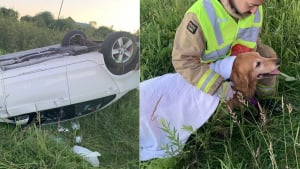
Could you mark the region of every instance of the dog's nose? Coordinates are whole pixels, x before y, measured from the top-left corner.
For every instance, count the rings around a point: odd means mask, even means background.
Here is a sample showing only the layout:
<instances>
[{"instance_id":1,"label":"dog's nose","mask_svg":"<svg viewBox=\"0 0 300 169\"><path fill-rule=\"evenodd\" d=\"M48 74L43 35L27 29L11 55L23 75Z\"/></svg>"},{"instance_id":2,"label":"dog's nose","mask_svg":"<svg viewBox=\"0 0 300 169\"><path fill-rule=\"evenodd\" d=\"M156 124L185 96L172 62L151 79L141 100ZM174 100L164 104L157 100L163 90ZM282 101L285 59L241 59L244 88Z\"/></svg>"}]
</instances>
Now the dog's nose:
<instances>
[{"instance_id":1,"label":"dog's nose","mask_svg":"<svg viewBox=\"0 0 300 169\"><path fill-rule=\"evenodd\" d=\"M277 59L276 61L276 65L280 65L280 59Z\"/></svg>"}]
</instances>

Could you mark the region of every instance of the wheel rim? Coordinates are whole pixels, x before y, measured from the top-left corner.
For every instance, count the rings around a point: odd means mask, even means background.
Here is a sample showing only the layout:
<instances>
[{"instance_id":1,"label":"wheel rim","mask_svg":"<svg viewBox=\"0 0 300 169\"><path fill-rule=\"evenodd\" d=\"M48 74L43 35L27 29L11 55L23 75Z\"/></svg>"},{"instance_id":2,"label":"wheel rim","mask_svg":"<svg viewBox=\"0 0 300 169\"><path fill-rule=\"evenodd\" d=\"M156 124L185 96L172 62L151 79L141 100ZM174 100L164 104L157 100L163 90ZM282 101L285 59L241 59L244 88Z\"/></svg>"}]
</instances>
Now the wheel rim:
<instances>
[{"instance_id":1,"label":"wheel rim","mask_svg":"<svg viewBox=\"0 0 300 169\"><path fill-rule=\"evenodd\" d=\"M115 41L112 47L112 59L117 63L125 63L132 58L134 49L133 42L130 38L126 37L121 37Z\"/></svg>"}]
</instances>

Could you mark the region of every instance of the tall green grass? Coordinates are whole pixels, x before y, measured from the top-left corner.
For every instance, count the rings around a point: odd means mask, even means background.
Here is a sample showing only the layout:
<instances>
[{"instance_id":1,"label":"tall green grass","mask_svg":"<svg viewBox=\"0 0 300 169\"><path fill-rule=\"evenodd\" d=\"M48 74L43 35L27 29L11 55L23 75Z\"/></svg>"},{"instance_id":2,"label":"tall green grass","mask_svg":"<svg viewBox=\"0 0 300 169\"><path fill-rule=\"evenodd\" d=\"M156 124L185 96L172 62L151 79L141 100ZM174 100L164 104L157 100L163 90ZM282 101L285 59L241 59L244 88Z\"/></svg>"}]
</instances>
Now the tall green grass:
<instances>
[{"instance_id":1,"label":"tall green grass","mask_svg":"<svg viewBox=\"0 0 300 169\"><path fill-rule=\"evenodd\" d=\"M164 73L173 71L173 67L171 65L171 54L173 43L174 34L176 30L176 28L182 17L182 15L189 5L191 3L188 1L184 1L176 0L172 1L166 0L142 0L140 4L140 25L141 33L140 31L141 51L141 60L141 81L155 76L164 74Z\"/></svg>"},{"instance_id":2,"label":"tall green grass","mask_svg":"<svg viewBox=\"0 0 300 169\"><path fill-rule=\"evenodd\" d=\"M207 168L211 169L220 168L229 169L233 168L248 169L254 169L258 168L267 169L279 169L286 168L293 169L300 168L300 146L299 141L300 119L299 108L300 98L299 94L300 86L299 75L300 71L300 60L299 56L300 48L300 2L295 0L285 0L281 1L266 1L264 5L264 22L261 34L261 38L264 43L271 46L277 52L278 56L281 60L280 70L285 73L297 78L296 81L289 82L285 81L283 77L278 77L277 94L273 97L274 102L269 102L262 103L264 112L266 115L266 123L256 122L250 122L244 119L242 114L245 110L241 110L237 112L240 123L236 123L227 113L221 105L215 115L202 127L196 132L192 136L185 147L182 153L172 158L164 159L158 159L145 163L140 164L142 168L158 169L159 168ZM174 72L171 62L171 53L175 32L185 12L195 0L180 1L174 0L170 1L164 0L141 0L141 30L140 34L141 44L141 81L170 72Z\"/></svg>"},{"instance_id":3,"label":"tall green grass","mask_svg":"<svg viewBox=\"0 0 300 169\"><path fill-rule=\"evenodd\" d=\"M6 124L0 124L0 169L15 169L19 168L26 169L36 168L43 169L49 169L53 168L62 169L88 169L93 167L81 157L72 152L72 148L75 144L85 147L93 151L98 151L101 155L99 158L100 164L99 168L108 169L133 169L138 168L138 93L135 89L127 94L121 99L104 109L87 116L62 123L43 126L30 125L26 127L17 126ZM81 125L79 130L72 130L72 122L77 122ZM82 143L75 143L75 136L82 136ZM57 132L60 127L68 128L69 132Z\"/></svg>"}]
</instances>

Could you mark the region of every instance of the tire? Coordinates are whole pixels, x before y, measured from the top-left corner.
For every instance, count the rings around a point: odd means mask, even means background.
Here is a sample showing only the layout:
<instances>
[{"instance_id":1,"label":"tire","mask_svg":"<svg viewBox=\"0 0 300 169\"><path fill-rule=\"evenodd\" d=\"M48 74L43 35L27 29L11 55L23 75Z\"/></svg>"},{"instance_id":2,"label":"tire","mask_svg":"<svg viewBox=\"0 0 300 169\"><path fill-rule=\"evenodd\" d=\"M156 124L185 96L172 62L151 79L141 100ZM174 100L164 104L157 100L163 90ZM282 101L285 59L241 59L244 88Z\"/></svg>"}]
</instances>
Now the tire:
<instances>
[{"instance_id":1,"label":"tire","mask_svg":"<svg viewBox=\"0 0 300 169\"><path fill-rule=\"evenodd\" d=\"M82 31L78 30L72 30L68 32L64 37L62 41L61 46L66 47L64 46L75 45L81 45L81 46L85 44L87 37Z\"/></svg>"},{"instance_id":2,"label":"tire","mask_svg":"<svg viewBox=\"0 0 300 169\"><path fill-rule=\"evenodd\" d=\"M101 51L104 56L104 60L107 67L111 73L118 75L124 74L136 68L138 64L139 58L139 50L137 44L136 39L134 36L127 32L116 32L109 34L105 39L101 47L100 53Z\"/></svg>"}]
</instances>

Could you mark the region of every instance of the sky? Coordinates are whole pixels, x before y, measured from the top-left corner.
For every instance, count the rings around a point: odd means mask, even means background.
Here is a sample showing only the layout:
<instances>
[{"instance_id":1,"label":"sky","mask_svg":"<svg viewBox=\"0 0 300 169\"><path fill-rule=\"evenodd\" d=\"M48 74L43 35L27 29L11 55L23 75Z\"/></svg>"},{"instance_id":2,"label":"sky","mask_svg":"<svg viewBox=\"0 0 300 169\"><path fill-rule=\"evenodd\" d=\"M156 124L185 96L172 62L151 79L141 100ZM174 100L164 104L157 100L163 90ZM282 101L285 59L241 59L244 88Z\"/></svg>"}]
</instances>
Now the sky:
<instances>
[{"instance_id":1,"label":"sky","mask_svg":"<svg viewBox=\"0 0 300 169\"><path fill-rule=\"evenodd\" d=\"M139 29L140 20L139 19L140 11L140 7L139 0L4 0L0 0L0 7L3 7L15 10L19 13L19 17L27 15L34 16L41 12L48 11L52 13L55 19L57 19L61 5L62 1L63 3L59 18L66 18L71 17L77 22L88 23L91 21L97 21L97 27L101 26L105 26L109 27L113 26L113 29L117 31L128 31L134 33Z\"/></svg>"}]
</instances>

